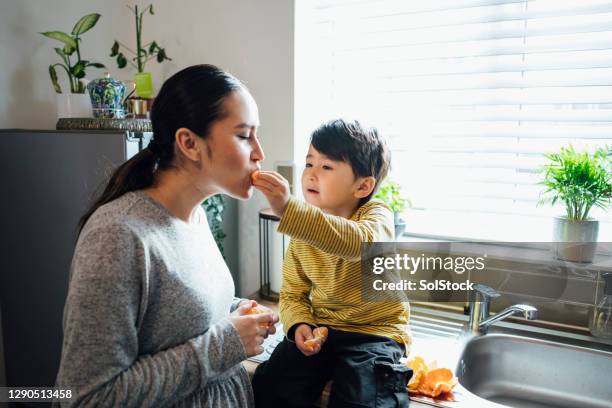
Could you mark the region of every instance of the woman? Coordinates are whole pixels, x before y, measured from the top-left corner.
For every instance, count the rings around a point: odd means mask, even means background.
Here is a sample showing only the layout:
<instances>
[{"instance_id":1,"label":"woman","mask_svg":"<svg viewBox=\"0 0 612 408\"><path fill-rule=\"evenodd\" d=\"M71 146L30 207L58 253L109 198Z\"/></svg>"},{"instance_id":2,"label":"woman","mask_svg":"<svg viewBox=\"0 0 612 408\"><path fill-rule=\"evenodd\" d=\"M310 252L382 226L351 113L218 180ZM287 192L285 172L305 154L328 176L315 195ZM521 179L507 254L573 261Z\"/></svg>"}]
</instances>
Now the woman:
<instances>
[{"instance_id":1,"label":"woman","mask_svg":"<svg viewBox=\"0 0 612 408\"><path fill-rule=\"evenodd\" d=\"M234 77L213 66L199 64L180 71L164 83L153 105L151 117L154 137L149 146L117 169L103 193L81 220L81 229L72 263L70 286L64 314L64 339L57 386L74 390L70 405L89 406L140 406L249 407L253 405L249 377L240 362L247 357L261 353L264 338L273 332L278 317L269 310L263 314L247 314L256 302L234 298L233 280L209 230L201 202L219 192L245 200L252 195L250 173L258 169L264 155L256 135L259 122L257 106L245 86Z\"/></svg>"}]
</instances>

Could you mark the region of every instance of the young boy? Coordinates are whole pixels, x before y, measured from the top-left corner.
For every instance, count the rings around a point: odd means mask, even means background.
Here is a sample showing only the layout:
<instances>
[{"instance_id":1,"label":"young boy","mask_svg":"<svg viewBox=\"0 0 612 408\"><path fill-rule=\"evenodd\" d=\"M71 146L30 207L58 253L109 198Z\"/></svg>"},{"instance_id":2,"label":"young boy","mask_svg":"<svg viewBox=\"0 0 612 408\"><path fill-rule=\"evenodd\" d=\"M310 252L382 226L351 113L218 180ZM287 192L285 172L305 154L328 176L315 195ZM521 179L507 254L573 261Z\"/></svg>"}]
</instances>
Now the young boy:
<instances>
[{"instance_id":1,"label":"young boy","mask_svg":"<svg viewBox=\"0 0 612 408\"><path fill-rule=\"evenodd\" d=\"M335 120L321 126L312 135L302 179L302 188L306 203L291 198L287 181L275 172L261 172L253 177L255 187L266 196L272 209L281 219L278 231L291 237L283 267L283 282L280 295L280 316L287 336L276 348L269 360L258 367L253 380L256 405L260 407L311 407L319 398L327 382L334 380L328 407L408 407L407 384L412 371L399 362L410 340L408 329L409 310L407 304L363 302L361 298L361 242L393 241L394 222L392 212L379 201L369 201L389 170L390 154L386 145L375 129L365 129L357 122ZM317 337L317 327L327 327L328 335L326 341Z\"/></svg>"}]
</instances>

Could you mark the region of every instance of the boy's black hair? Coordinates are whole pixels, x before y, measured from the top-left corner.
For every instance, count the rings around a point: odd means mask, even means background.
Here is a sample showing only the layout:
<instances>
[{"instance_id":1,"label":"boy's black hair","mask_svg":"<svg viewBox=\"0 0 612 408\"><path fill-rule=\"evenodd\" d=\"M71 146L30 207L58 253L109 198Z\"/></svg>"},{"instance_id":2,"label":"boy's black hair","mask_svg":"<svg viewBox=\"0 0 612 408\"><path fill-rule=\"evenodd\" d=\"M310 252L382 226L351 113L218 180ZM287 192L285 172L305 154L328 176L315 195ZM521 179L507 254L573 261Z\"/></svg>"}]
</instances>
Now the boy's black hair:
<instances>
[{"instance_id":1,"label":"boy's black hair","mask_svg":"<svg viewBox=\"0 0 612 408\"><path fill-rule=\"evenodd\" d=\"M391 156L387 143L375 128L366 128L356 121L346 121L342 119L337 119L325 123L315 130L311 137L311 145L318 151L332 160L345 162L350 164L355 177L364 177L373 176L376 180L375 186L371 194L359 200L359 206L367 203L376 192L381 182L387 175L390 168Z\"/></svg>"}]
</instances>

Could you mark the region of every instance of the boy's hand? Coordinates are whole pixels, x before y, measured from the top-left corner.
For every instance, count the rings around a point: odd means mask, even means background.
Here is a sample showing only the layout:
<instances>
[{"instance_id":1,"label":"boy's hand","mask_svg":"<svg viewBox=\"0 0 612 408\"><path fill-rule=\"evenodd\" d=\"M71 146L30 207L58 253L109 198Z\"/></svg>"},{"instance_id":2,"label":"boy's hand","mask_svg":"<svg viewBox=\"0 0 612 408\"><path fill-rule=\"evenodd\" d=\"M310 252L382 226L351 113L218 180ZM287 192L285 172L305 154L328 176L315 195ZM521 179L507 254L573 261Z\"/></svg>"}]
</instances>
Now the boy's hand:
<instances>
[{"instance_id":1,"label":"boy's hand","mask_svg":"<svg viewBox=\"0 0 612 408\"><path fill-rule=\"evenodd\" d=\"M300 324L296 329L294 333L294 337L296 345L301 352L306 356L311 356L316 354L320 352L321 348L321 344L315 344L312 348L305 344L304 343L305 341L311 339L315 339L310 326L306 324Z\"/></svg>"},{"instance_id":2,"label":"boy's hand","mask_svg":"<svg viewBox=\"0 0 612 408\"><path fill-rule=\"evenodd\" d=\"M277 172L269 171L260 171L252 176L254 186L265 195L270 204L272 210L277 216L282 217L288 202L291 196L288 181Z\"/></svg>"}]
</instances>

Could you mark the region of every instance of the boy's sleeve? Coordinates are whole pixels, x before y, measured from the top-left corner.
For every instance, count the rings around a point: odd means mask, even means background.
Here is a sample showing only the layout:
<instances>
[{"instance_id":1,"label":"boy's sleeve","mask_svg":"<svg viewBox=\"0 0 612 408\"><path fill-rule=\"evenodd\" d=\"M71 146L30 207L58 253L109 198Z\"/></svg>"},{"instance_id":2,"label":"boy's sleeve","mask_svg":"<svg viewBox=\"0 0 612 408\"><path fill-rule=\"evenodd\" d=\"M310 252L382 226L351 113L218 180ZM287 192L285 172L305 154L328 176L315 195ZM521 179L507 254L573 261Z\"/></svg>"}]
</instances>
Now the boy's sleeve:
<instances>
[{"instance_id":1,"label":"boy's sleeve","mask_svg":"<svg viewBox=\"0 0 612 408\"><path fill-rule=\"evenodd\" d=\"M327 253L352 261L359 261L361 256L361 243L366 242L385 242L394 240L394 228L393 215L389 209L381 203L373 202L368 203L362 213L359 220L350 220L343 217L326 214L319 208L291 197L288 203L278 228L280 232L303 241Z\"/></svg>"},{"instance_id":2,"label":"boy's sleeve","mask_svg":"<svg viewBox=\"0 0 612 408\"><path fill-rule=\"evenodd\" d=\"M312 314L310 298L311 282L305 274L301 266L296 253L295 242L291 239L283 264L283 281L280 293L279 302L280 317L285 333L290 333L290 329L297 324L304 323L315 326L315 320Z\"/></svg>"}]
</instances>

